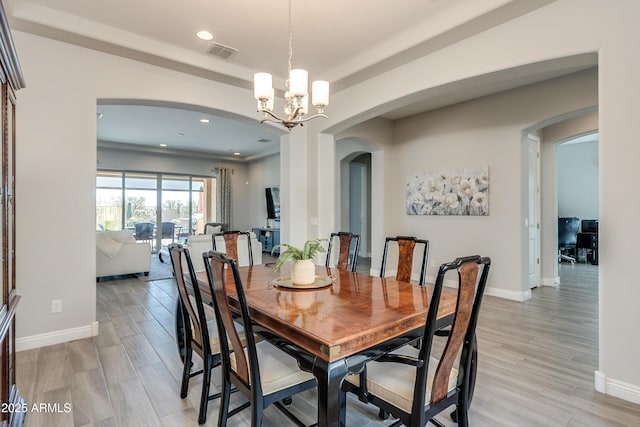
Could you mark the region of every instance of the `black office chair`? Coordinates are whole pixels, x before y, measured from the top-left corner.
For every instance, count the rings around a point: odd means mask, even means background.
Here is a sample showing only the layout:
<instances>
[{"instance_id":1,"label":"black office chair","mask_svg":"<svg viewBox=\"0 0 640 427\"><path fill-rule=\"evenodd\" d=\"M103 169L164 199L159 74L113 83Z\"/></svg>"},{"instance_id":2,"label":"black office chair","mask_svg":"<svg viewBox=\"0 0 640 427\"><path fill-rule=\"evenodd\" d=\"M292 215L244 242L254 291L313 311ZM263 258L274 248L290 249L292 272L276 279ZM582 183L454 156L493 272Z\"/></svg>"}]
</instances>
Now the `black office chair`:
<instances>
[{"instance_id":1,"label":"black office chair","mask_svg":"<svg viewBox=\"0 0 640 427\"><path fill-rule=\"evenodd\" d=\"M340 270L344 270L354 272L356 271L358 251L359 251L360 239L359 235L348 232L337 232L335 233L331 233L327 250L325 266L330 268L332 251L335 251L336 245L339 252L336 267ZM353 256L351 249L353 245Z\"/></svg>"},{"instance_id":2,"label":"black office chair","mask_svg":"<svg viewBox=\"0 0 640 427\"><path fill-rule=\"evenodd\" d=\"M580 218L574 217L560 217L558 220L558 262L565 260L574 264L576 260L575 253L577 241L577 237L580 226ZM572 250L574 255L570 255Z\"/></svg>"}]
</instances>

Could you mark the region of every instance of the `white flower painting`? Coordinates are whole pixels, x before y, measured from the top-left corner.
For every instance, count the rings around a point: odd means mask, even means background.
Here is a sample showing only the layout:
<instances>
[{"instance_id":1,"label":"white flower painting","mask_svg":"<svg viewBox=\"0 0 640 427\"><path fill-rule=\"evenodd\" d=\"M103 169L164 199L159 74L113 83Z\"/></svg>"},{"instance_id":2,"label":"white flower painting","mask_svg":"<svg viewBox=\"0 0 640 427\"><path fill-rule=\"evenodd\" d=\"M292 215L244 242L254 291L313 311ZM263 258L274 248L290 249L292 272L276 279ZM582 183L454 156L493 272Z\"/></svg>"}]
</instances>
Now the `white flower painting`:
<instances>
[{"instance_id":1,"label":"white flower painting","mask_svg":"<svg viewBox=\"0 0 640 427\"><path fill-rule=\"evenodd\" d=\"M489 215L489 178L488 165L476 168L451 170L438 173L430 172L412 175L407 177L406 194L406 214L411 215L462 215L485 216Z\"/></svg>"}]
</instances>

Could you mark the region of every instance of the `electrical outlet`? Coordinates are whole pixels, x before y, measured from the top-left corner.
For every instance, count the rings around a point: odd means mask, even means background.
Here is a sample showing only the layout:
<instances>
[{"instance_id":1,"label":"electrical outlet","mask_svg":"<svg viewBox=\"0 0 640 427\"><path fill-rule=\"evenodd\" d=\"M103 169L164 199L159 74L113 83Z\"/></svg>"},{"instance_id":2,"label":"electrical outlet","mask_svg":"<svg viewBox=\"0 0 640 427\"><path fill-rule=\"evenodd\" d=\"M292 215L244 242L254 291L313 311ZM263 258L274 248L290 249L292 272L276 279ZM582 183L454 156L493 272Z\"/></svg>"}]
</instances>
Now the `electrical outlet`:
<instances>
[{"instance_id":1,"label":"electrical outlet","mask_svg":"<svg viewBox=\"0 0 640 427\"><path fill-rule=\"evenodd\" d=\"M51 313L58 313L62 311L62 300L58 299L59 300L52 300L51 303Z\"/></svg>"}]
</instances>

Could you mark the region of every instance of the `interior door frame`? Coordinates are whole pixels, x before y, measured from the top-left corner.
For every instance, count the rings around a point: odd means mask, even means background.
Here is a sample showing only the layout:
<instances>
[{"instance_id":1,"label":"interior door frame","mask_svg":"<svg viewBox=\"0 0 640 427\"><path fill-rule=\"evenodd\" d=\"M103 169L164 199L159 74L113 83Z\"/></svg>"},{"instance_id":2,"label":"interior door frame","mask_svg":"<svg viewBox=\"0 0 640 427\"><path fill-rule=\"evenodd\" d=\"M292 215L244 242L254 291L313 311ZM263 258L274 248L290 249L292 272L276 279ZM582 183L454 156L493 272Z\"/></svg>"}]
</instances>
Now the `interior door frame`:
<instances>
[{"instance_id":1,"label":"interior door frame","mask_svg":"<svg viewBox=\"0 0 640 427\"><path fill-rule=\"evenodd\" d=\"M527 214L525 220L525 225L527 232L528 287L530 289L541 285L541 210L540 159L540 138L534 134L529 133L524 136L523 144L526 144L527 156Z\"/></svg>"}]
</instances>

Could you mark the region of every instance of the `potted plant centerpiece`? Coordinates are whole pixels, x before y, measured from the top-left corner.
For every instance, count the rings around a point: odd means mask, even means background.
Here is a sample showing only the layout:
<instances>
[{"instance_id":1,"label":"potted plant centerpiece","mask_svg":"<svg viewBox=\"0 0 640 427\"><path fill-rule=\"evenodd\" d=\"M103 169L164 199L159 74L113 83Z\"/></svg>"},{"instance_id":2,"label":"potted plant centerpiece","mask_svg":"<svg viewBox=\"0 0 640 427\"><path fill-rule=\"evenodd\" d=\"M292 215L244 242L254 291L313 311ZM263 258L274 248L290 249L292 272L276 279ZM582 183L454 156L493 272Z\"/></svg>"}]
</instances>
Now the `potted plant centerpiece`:
<instances>
[{"instance_id":1,"label":"potted plant centerpiece","mask_svg":"<svg viewBox=\"0 0 640 427\"><path fill-rule=\"evenodd\" d=\"M274 255L277 248L287 248L283 251L281 250L276 262L276 270L277 272L286 261L293 261L291 269L291 279L293 284L298 285L309 285L315 283L315 265L314 260L317 254L326 251L321 242L327 239L316 239L312 240L308 240L304 245L302 249L288 244L278 244L271 250Z\"/></svg>"}]
</instances>

